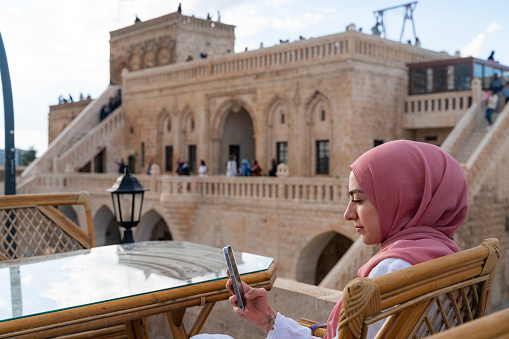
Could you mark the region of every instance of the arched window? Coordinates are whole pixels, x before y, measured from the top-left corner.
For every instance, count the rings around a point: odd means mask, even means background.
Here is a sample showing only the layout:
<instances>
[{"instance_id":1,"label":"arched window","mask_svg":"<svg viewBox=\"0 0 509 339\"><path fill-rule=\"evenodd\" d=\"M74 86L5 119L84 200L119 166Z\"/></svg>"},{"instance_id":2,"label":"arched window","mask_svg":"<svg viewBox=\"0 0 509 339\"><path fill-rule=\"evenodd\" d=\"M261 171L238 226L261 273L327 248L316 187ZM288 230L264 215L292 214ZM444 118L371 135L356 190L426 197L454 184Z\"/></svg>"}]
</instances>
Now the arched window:
<instances>
[{"instance_id":1,"label":"arched window","mask_svg":"<svg viewBox=\"0 0 509 339\"><path fill-rule=\"evenodd\" d=\"M285 113L283 112L281 112L281 124L285 124Z\"/></svg>"}]
</instances>

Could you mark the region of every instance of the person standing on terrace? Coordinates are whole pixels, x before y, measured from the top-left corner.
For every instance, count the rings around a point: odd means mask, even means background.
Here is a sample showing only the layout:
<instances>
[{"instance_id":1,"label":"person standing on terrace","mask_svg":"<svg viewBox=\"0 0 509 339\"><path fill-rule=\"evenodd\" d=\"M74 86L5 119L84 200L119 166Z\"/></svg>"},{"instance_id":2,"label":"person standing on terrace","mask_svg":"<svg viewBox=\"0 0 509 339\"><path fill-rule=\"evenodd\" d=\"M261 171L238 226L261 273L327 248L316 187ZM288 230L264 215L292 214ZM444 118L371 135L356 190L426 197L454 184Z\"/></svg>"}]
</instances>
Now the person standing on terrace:
<instances>
[{"instance_id":1,"label":"person standing on terrace","mask_svg":"<svg viewBox=\"0 0 509 339\"><path fill-rule=\"evenodd\" d=\"M227 163L226 176L229 177L233 177L237 176L238 172L237 163L237 159L235 155L230 155L230 159Z\"/></svg>"},{"instance_id":2,"label":"person standing on terrace","mask_svg":"<svg viewBox=\"0 0 509 339\"><path fill-rule=\"evenodd\" d=\"M368 151L361 156L350 166L349 189L350 200L344 213L344 218L351 222L366 245L380 244L380 251L358 270L358 276L372 278L453 253L458 252L459 248L452 239L456 231L464 221L467 213L467 183L465 174L458 162L440 147L425 143L403 140L399 140L386 143ZM245 295L247 302L245 310L239 310L230 279L225 285L232 295L229 300L235 313L241 317L255 324L266 333L268 339L305 339L314 338L309 328L300 325L292 319L285 317L269 306L266 289L250 287L244 283ZM328 319L326 339L337 339L338 329L342 300L339 300ZM382 324L376 323L369 327L368 338L373 338ZM196 339L223 338L230 336L202 334L192 337Z\"/></svg>"}]
</instances>

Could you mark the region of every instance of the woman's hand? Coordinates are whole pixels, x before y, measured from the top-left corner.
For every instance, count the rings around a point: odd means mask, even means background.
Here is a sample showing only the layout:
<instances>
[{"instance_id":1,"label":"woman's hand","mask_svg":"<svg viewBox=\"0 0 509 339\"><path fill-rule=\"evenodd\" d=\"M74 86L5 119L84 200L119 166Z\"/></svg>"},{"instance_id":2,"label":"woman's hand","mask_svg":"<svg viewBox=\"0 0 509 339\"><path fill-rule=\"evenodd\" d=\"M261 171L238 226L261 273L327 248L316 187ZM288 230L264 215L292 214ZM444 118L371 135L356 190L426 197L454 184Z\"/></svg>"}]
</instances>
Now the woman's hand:
<instances>
[{"instance_id":1,"label":"woman's hand","mask_svg":"<svg viewBox=\"0 0 509 339\"><path fill-rule=\"evenodd\" d=\"M246 303L244 310L242 310L238 307L237 298L234 291L231 279L226 282L226 287L232 295L229 299L229 303L233 305L233 311L243 319L245 319L255 324L267 334L273 327L277 313L269 306L267 291L263 288L252 288L244 282L242 282L245 293Z\"/></svg>"}]
</instances>

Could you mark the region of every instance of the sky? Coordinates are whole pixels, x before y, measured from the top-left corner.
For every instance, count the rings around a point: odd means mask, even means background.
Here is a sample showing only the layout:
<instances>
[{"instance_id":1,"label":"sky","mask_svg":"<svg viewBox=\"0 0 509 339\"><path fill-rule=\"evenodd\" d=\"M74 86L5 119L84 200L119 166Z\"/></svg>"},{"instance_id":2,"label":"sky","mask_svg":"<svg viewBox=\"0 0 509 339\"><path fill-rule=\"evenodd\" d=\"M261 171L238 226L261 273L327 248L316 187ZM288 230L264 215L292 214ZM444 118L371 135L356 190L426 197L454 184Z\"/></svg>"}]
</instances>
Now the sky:
<instances>
[{"instance_id":1,"label":"sky","mask_svg":"<svg viewBox=\"0 0 509 339\"><path fill-rule=\"evenodd\" d=\"M109 85L109 32L133 24L136 16L144 21L177 11L179 0L1 0L0 5L0 30L7 55L13 94L15 130L15 147L21 149L35 148L39 157L48 149L48 120L49 106L58 104L58 96L78 98L81 93L97 98ZM353 23L368 34L376 22L373 12L379 10L411 2L403 0L361 0L357 1L331 0L182 0L182 14L204 18L209 14L216 21L220 10L221 22L236 26L235 52L241 53L246 48L257 49L262 41L265 47L279 44L279 39L295 41L301 36L306 38L317 37L343 32L348 24ZM507 20L507 0L493 0L488 3L478 0L418 0L413 13L416 34L424 48L451 54L460 51L462 57L473 56L485 60L493 49L496 61L509 66L509 24ZM384 20L388 39L398 41L403 27L405 32L401 41L415 40L411 20L404 21L404 8L385 11ZM4 148L4 120L0 117L0 149ZM0 106L3 112L3 95L0 90Z\"/></svg>"}]
</instances>

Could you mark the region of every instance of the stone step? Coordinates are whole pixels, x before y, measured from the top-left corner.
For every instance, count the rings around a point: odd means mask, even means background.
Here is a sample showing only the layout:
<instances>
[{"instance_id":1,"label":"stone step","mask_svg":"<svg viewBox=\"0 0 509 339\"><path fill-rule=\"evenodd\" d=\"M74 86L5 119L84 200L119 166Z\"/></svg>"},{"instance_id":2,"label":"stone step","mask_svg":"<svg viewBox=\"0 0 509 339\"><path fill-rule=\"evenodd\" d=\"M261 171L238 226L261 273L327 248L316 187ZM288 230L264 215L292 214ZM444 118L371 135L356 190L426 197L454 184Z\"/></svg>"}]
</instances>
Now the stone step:
<instances>
[{"instance_id":1,"label":"stone step","mask_svg":"<svg viewBox=\"0 0 509 339\"><path fill-rule=\"evenodd\" d=\"M487 132L486 130L487 122L484 121L484 123L479 124L476 128L472 133L456 156L456 160L460 163L464 163L468 161L469 158L475 150L476 148L485 136Z\"/></svg>"}]
</instances>

